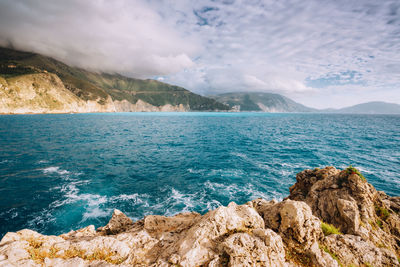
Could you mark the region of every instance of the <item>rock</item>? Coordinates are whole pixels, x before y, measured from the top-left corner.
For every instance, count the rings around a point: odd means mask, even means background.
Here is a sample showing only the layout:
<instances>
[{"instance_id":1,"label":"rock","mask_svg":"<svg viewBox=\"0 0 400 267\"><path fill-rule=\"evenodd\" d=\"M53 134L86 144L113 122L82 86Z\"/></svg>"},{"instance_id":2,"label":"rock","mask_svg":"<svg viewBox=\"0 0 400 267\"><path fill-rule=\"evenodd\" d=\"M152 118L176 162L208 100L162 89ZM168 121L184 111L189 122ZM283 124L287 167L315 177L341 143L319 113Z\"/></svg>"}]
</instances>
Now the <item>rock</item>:
<instances>
[{"instance_id":1,"label":"rock","mask_svg":"<svg viewBox=\"0 0 400 267\"><path fill-rule=\"evenodd\" d=\"M218 250L218 243L222 242L228 236L239 232L250 233L253 229L264 228L264 221L254 209L245 205L239 206L232 202L226 207L220 207L215 210L211 211L206 214L184 234L180 240L172 248L180 257L180 264L183 266L197 266L205 264L221 254L221 251ZM171 254L168 250L167 254Z\"/></svg>"},{"instance_id":2,"label":"rock","mask_svg":"<svg viewBox=\"0 0 400 267\"><path fill-rule=\"evenodd\" d=\"M193 212L194 213L183 213L170 217L161 216L155 215L146 216L144 220L144 229L151 233L155 233L172 232L179 233L186 229L190 227L200 219L201 215L197 213Z\"/></svg>"},{"instance_id":3,"label":"rock","mask_svg":"<svg viewBox=\"0 0 400 267\"><path fill-rule=\"evenodd\" d=\"M237 233L230 236L222 243L222 248L225 253L224 255L229 256L229 265L232 266L289 266L285 259L285 249L281 237L270 229L257 229L253 231L253 235L246 233Z\"/></svg>"},{"instance_id":4,"label":"rock","mask_svg":"<svg viewBox=\"0 0 400 267\"><path fill-rule=\"evenodd\" d=\"M356 201L354 199L350 200L338 199L337 202L337 209L339 212L340 216L343 220L340 225L344 225L344 227L340 227L347 230L347 232L353 233L357 233L359 229L360 221L360 217L359 212Z\"/></svg>"},{"instance_id":5,"label":"rock","mask_svg":"<svg viewBox=\"0 0 400 267\"><path fill-rule=\"evenodd\" d=\"M330 252L335 254L340 260L341 264L347 266L352 264L358 266L363 265L377 266L399 266L399 263L394 253L389 250L385 248L379 248L375 246L369 242L362 240L362 238L358 236L352 235L330 235L324 239L323 243L328 247Z\"/></svg>"},{"instance_id":6,"label":"rock","mask_svg":"<svg viewBox=\"0 0 400 267\"><path fill-rule=\"evenodd\" d=\"M344 233L357 234L359 226L360 220L366 223L370 219L375 219L375 204L377 201L378 193L372 186L362 179L356 174L349 174L345 171L340 171L331 166L324 169L306 170L296 175L297 183L290 188L290 194L288 198L293 200L304 201L312 208L313 214L321 219L338 227Z\"/></svg>"},{"instance_id":7,"label":"rock","mask_svg":"<svg viewBox=\"0 0 400 267\"><path fill-rule=\"evenodd\" d=\"M285 251L281 239L271 239L275 241L280 240L276 243L272 243L271 245L276 248L278 248L278 251L275 251L271 248L266 245L263 239L254 236L247 233L237 233L230 236L224 241L222 245L223 249L229 257L229 262L230 266L254 266L258 264L262 266L288 266L285 262Z\"/></svg>"},{"instance_id":8,"label":"rock","mask_svg":"<svg viewBox=\"0 0 400 267\"><path fill-rule=\"evenodd\" d=\"M0 242L0 266L188 266L340 266L348 266L352 264L356 266L399 266L398 260L400 239L400 220L399 216L400 198L387 196L384 192L378 192L370 185L356 174L329 167L321 170L305 170L297 175L297 183L290 188L291 195L282 202L257 199L242 205L231 203L226 207L220 207L203 215L196 213L184 213L169 217L154 215L150 215L135 223L119 210L115 210L108 224L95 230L93 225L58 236L47 236L27 229L14 233L7 233ZM321 227L322 220L337 226L344 234L332 234L324 236Z\"/></svg>"},{"instance_id":9,"label":"rock","mask_svg":"<svg viewBox=\"0 0 400 267\"><path fill-rule=\"evenodd\" d=\"M103 234L111 235L112 234L117 234L126 231L131 227L133 226L133 221L118 209L114 209L114 213L113 211L112 217L107 225L103 227L98 228L97 231Z\"/></svg>"},{"instance_id":10,"label":"rock","mask_svg":"<svg viewBox=\"0 0 400 267\"><path fill-rule=\"evenodd\" d=\"M335 226L342 232L346 234L352 234L347 236L353 236L375 248L384 245L392 255L399 254L400 234L400 218L398 213L399 209L400 199L395 197L388 197L385 193L376 191L374 187L354 172L349 172L345 170L341 171L333 167L327 167L324 169L306 170L299 173L296 177L297 183L290 188L289 199L304 201L311 207L313 214L322 220ZM366 260L362 258L359 258L359 263ZM343 254L338 254L340 260ZM369 255L366 250L364 255ZM360 257L364 253L358 253ZM342 243L336 245L340 247Z\"/></svg>"},{"instance_id":11,"label":"rock","mask_svg":"<svg viewBox=\"0 0 400 267\"><path fill-rule=\"evenodd\" d=\"M287 245L294 247L300 246L304 249L309 249L322 235L319 219L313 216L311 209L306 203L298 201L293 201L289 199L282 202L273 204L275 202L265 202L265 206L259 205L258 211L263 214L266 228L269 228L279 233L283 238Z\"/></svg>"},{"instance_id":12,"label":"rock","mask_svg":"<svg viewBox=\"0 0 400 267\"><path fill-rule=\"evenodd\" d=\"M86 227L75 231L70 231L69 233L60 235L60 237L65 238L63 239L68 239L82 237L89 237L94 236L96 235L96 231L94 225L90 225Z\"/></svg>"},{"instance_id":13,"label":"rock","mask_svg":"<svg viewBox=\"0 0 400 267\"><path fill-rule=\"evenodd\" d=\"M78 257L76 257L74 258L65 260L63 259L57 258L49 259L51 258L46 258L44 262L44 266L49 267L57 266L58 267L84 267L85 265L85 261L82 259Z\"/></svg>"},{"instance_id":14,"label":"rock","mask_svg":"<svg viewBox=\"0 0 400 267\"><path fill-rule=\"evenodd\" d=\"M317 266L337 266L337 262L332 259L330 255L326 255L319 247L319 241L323 236L321 228L321 223L319 219L313 215L310 207L306 203L298 201L293 201L289 199L279 203L272 201L269 202L257 199L250 205L257 208L257 211L262 214L265 222L265 227L276 231L282 238L285 244L289 254L289 258L295 261L302 263L306 265L313 264Z\"/></svg>"}]
</instances>

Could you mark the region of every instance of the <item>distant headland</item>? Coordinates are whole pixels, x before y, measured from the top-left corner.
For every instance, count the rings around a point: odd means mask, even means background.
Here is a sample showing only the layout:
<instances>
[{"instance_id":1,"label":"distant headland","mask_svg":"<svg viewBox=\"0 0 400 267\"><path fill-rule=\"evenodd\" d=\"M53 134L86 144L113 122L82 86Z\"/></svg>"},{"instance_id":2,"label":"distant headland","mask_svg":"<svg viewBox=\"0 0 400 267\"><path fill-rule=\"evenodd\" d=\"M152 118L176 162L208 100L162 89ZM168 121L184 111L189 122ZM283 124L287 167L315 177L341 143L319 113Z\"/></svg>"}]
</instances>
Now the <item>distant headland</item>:
<instances>
[{"instance_id":1,"label":"distant headland","mask_svg":"<svg viewBox=\"0 0 400 267\"><path fill-rule=\"evenodd\" d=\"M240 111L263 112L306 112L329 113L382 114L400 114L400 105L382 102L371 102L340 109L316 109L305 106L279 94L260 92L243 92L227 93L205 97L194 93L184 88L150 79L145 80L130 78L117 74L98 73L75 67L69 66L55 59L38 54L0 47L0 114L27 114L60 113L118 112L153 112L172 111L176 112L195 111Z\"/></svg>"}]
</instances>

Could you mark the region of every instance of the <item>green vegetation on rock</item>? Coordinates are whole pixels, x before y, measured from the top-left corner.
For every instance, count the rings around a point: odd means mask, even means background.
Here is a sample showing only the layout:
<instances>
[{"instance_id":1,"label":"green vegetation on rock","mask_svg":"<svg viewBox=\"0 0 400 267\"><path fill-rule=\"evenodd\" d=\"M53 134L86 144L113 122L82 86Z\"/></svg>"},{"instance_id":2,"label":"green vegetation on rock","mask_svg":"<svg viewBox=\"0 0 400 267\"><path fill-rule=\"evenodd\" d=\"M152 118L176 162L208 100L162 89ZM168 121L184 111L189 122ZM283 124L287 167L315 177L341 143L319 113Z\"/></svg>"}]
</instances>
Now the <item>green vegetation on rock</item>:
<instances>
[{"instance_id":1,"label":"green vegetation on rock","mask_svg":"<svg viewBox=\"0 0 400 267\"><path fill-rule=\"evenodd\" d=\"M346 168L346 172L350 175L353 174L357 174L362 180L366 181L366 179L361 173L358 169L354 168L352 165L348 165L350 166Z\"/></svg>"},{"instance_id":2,"label":"green vegetation on rock","mask_svg":"<svg viewBox=\"0 0 400 267\"><path fill-rule=\"evenodd\" d=\"M327 236L333 234L342 234L336 227L330 224L323 222L321 222L321 228L325 236Z\"/></svg>"},{"instance_id":3,"label":"green vegetation on rock","mask_svg":"<svg viewBox=\"0 0 400 267\"><path fill-rule=\"evenodd\" d=\"M343 265L340 261L338 257L334 252L330 251L328 247L321 245L319 245L320 249L324 250L327 253L335 260L336 260L340 267L343 267Z\"/></svg>"},{"instance_id":4,"label":"green vegetation on rock","mask_svg":"<svg viewBox=\"0 0 400 267\"><path fill-rule=\"evenodd\" d=\"M390 215L390 213L385 207L375 206L375 211L378 217L385 221L387 220L387 219Z\"/></svg>"}]
</instances>

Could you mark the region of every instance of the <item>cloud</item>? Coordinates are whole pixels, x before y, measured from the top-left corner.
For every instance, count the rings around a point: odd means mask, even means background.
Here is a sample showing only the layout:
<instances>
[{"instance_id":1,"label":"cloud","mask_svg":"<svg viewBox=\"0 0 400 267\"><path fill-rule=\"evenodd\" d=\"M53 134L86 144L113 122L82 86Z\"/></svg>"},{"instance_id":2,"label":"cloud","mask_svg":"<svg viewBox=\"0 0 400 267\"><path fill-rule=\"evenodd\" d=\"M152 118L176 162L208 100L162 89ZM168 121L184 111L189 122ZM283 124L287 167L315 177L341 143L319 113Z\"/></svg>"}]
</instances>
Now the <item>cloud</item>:
<instances>
[{"instance_id":1,"label":"cloud","mask_svg":"<svg viewBox=\"0 0 400 267\"><path fill-rule=\"evenodd\" d=\"M399 99L400 75L400 21L400 4L396 1L382 1L378 3L368 0L351 2L345 1L294 1L236 1L229 3L218 1L203 1L191 8L198 11L194 15L191 31L202 37L202 45L207 52L202 54L195 62L202 75L196 69L185 73L185 78L178 74L171 75L165 79L183 85L193 85L192 79L197 79L199 87L194 87L198 92L212 93L216 91L272 91L279 92L314 106L344 106L344 103L353 104L369 99L392 101ZM357 97L348 99L347 95L362 94ZM376 95L376 90L383 92ZM190 14L188 10L182 13Z\"/></svg>"},{"instance_id":2,"label":"cloud","mask_svg":"<svg viewBox=\"0 0 400 267\"><path fill-rule=\"evenodd\" d=\"M185 38L165 21L157 12L144 2L140 1L100 1L88 0L82 1L76 0L68 1L0 0L0 45L6 45L10 43L17 48L45 54L56 58L72 65L96 70L125 73L131 76L142 77L153 75L164 75L177 72L183 69L194 65L191 57L196 50L196 44Z\"/></svg>"},{"instance_id":3,"label":"cloud","mask_svg":"<svg viewBox=\"0 0 400 267\"><path fill-rule=\"evenodd\" d=\"M160 78L167 82L179 85L203 95L231 91L271 91L281 93L312 106L342 106L372 99L400 102L400 3L396 0L384 0L377 2L373 0L352 1L300 0L267 1L255 0L222 0L184 1L168 0L68 1L0 0L0 43L5 44L11 42L18 48L31 50L52 56L74 65L105 71L114 71L134 77L145 77Z\"/></svg>"}]
</instances>

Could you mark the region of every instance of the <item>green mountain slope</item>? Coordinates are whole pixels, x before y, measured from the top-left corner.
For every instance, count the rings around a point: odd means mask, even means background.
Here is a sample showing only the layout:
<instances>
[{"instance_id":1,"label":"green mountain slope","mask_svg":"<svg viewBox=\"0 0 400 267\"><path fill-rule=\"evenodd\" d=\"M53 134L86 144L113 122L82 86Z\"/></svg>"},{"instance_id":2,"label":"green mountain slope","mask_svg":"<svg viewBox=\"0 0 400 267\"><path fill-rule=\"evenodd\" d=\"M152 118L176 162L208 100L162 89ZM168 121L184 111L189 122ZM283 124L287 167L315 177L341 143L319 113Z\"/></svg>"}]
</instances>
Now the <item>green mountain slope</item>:
<instances>
[{"instance_id":1,"label":"green mountain slope","mask_svg":"<svg viewBox=\"0 0 400 267\"><path fill-rule=\"evenodd\" d=\"M318 110L311 108L307 107L279 94L258 92L239 92L237 93L228 93L210 96L220 102L225 104L234 109L242 111L253 111L276 112L313 112Z\"/></svg>"},{"instance_id":2,"label":"green mountain slope","mask_svg":"<svg viewBox=\"0 0 400 267\"><path fill-rule=\"evenodd\" d=\"M125 77L117 74L112 74L96 73L69 66L52 58L33 53L19 51L7 48L0 48L0 78L8 79L30 74L47 73L55 74L60 78L66 89L70 91L80 99L86 101L95 101L101 105L105 105L109 96L114 101L121 101L125 100L132 104L136 104L139 100L156 107L167 105L176 106L180 105L185 107L189 110L229 110L228 106L220 103L212 99L195 94L181 87L168 84L153 80L144 80Z\"/></svg>"}]
</instances>

